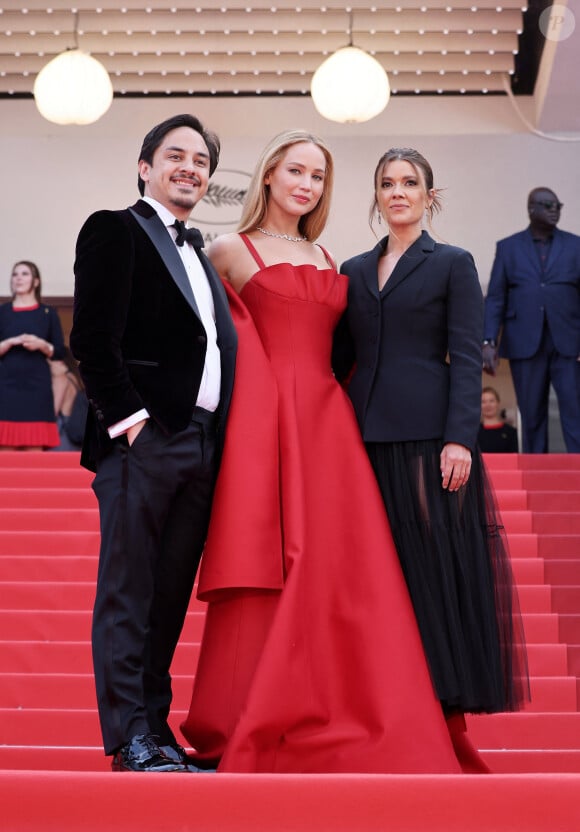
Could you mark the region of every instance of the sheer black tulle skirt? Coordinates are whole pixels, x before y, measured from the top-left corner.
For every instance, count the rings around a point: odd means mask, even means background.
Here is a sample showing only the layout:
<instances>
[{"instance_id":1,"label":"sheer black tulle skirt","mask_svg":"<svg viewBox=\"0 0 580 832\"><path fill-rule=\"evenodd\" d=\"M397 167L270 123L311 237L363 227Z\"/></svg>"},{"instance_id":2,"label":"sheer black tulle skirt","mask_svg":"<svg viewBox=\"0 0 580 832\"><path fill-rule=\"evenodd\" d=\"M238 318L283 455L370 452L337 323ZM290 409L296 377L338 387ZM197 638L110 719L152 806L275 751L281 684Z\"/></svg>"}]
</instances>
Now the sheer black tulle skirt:
<instances>
[{"instance_id":1,"label":"sheer black tulle skirt","mask_svg":"<svg viewBox=\"0 0 580 832\"><path fill-rule=\"evenodd\" d=\"M395 542L413 603L437 695L447 713L456 711L483 713L517 710L529 697L526 651L517 593L513 579L505 533L480 453L474 452L469 482L458 492L452 493L442 490L440 468L441 440L395 443L368 443L367 448L386 506Z\"/></svg>"}]
</instances>

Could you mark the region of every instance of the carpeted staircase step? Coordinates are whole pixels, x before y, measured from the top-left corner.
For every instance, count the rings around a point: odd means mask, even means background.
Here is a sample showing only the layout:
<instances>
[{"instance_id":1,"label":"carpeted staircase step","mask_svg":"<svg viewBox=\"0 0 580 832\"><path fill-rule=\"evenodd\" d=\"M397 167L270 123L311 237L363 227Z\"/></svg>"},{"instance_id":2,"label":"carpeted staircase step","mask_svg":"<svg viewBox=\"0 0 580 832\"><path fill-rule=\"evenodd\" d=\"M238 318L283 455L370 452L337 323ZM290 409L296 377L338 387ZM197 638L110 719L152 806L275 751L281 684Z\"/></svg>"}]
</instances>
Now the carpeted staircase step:
<instances>
[{"instance_id":1,"label":"carpeted staircase step","mask_svg":"<svg viewBox=\"0 0 580 832\"><path fill-rule=\"evenodd\" d=\"M81 532L77 531L54 531L49 534L42 531L4 531L0 529L0 555L48 555L52 556L81 555L98 555L100 536L98 531Z\"/></svg>"},{"instance_id":2,"label":"carpeted staircase step","mask_svg":"<svg viewBox=\"0 0 580 832\"><path fill-rule=\"evenodd\" d=\"M536 512L533 517L533 531L539 534L566 534L580 535L580 502L580 500L575 512L547 512L549 511Z\"/></svg>"},{"instance_id":3,"label":"carpeted staircase step","mask_svg":"<svg viewBox=\"0 0 580 832\"><path fill-rule=\"evenodd\" d=\"M580 712L562 713L555 712L539 713L526 711L518 714L499 714L468 717L469 734L476 747L483 749L513 749L524 748L537 750L542 748L579 750ZM101 740L96 709L71 709L60 712L39 708L16 711L12 709L0 709L0 732L4 745L59 745L100 746ZM186 713L187 705L182 709L174 708L170 720L171 725L178 734L180 724Z\"/></svg>"},{"instance_id":4,"label":"carpeted staircase step","mask_svg":"<svg viewBox=\"0 0 580 832\"><path fill-rule=\"evenodd\" d=\"M48 581L0 581L0 609L40 609L44 610L57 609L72 610L91 609L94 601L95 589L94 581L70 581L66 583L58 580ZM520 587L520 604L523 613L548 613L552 611L550 587L545 585Z\"/></svg>"},{"instance_id":5,"label":"carpeted staircase step","mask_svg":"<svg viewBox=\"0 0 580 832\"><path fill-rule=\"evenodd\" d=\"M111 758L105 756L100 745L96 747L57 747L35 746L0 746L0 770L59 771L77 771L110 772ZM543 750L516 749L512 750L483 750L482 755L495 774L530 773L572 773L580 771L580 751L567 749ZM352 828L357 831L361 828L356 825ZM498 832L495 830L485 830L485 832Z\"/></svg>"},{"instance_id":6,"label":"carpeted staircase step","mask_svg":"<svg viewBox=\"0 0 580 832\"><path fill-rule=\"evenodd\" d=\"M538 536L534 533L510 533L508 539L508 544L510 557L514 559L522 557L525 558L537 557L539 553L538 544Z\"/></svg>"},{"instance_id":7,"label":"carpeted staircase step","mask_svg":"<svg viewBox=\"0 0 580 832\"><path fill-rule=\"evenodd\" d=\"M517 469L509 470L502 469L500 470L490 470L489 473L491 482L495 491L512 490L523 490L523 472Z\"/></svg>"},{"instance_id":8,"label":"carpeted staircase step","mask_svg":"<svg viewBox=\"0 0 580 832\"><path fill-rule=\"evenodd\" d=\"M501 508L502 511L509 510L525 510L530 508L528 501L528 493L523 489L506 489L502 490L496 490L495 494L497 503Z\"/></svg>"},{"instance_id":9,"label":"carpeted staircase step","mask_svg":"<svg viewBox=\"0 0 580 832\"><path fill-rule=\"evenodd\" d=\"M26 489L30 486L37 487L41 483L50 482L50 487L65 488L85 488L89 490L94 475L79 467L59 467L52 469L38 469L33 472L28 467L19 467L9 468L2 465L0 469L0 488Z\"/></svg>"},{"instance_id":10,"label":"carpeted staircase step","mask_svg":"<svg viewBox=\"0 0 580 832\"><path fill-rule=\"evenodd\" d=\"M7 641L39 641L54 642L76 640L90 641L92 613L90 609L80 610L56 610L0 609L0 637ZM204 605L194 600L190 605L190 610L187 615L182 633L182 640L186 641L199 640L204 622Z\"/></svg>"},{"instance_id":11,"label":"carpeted staircase step","mask_svg":"<svg viewBox=\"0 0 580 832\"><path fill-rule=\"evenodd\" d=\"M55 662L50 670L44 668L43 663L29 664L35 670L6 672L0 673L1 691L0 695L0 709L33 710L41 705L42 709L60 711L60 715L53 715L52 720L59 719L66 720L66 711L73 709L96 709L96 703L92 673L90 649L87 645L84 651L79 651L79 659L72 664L65 665L62 654L54 651ZM565 675L554 677L531 677L532 702L526 706L526 711L537 712L566 712L575 710L577 705L576 678ZM190 645L190 649L180 650L173 668L174 709L187 709L191 695L194 674L200 645ZM70 672L70 666L75 666L75 672Z\"/></svg>"},{"instance_id":12,"label":"carpeted staircase step","mask_svg":"<svg viewBox=\"0 0 580 832\"><path fill-rule=\"evenodd\" d=\"M527 503L526 507L533 511L544 512L574 512L578 511L580 504L580 491L559 491L545 491L523 492L527 494Z\"/></svg>"},{"instance_id":13,"label":"carpeted staircase step","mask_svg":"<svg viewBox=\"0 0 580 832\"><path fill-rule=\"evenodd\" d=\"M567 653L568 671L571 675L575 675L580 680L580 643L567 645Z\"/></svg>"},{"instance_id":14,"label":"carpeted staircase step","mask_svg":"<svg viewBox=\"0 0 580 832\"><path fill-rule=\"evenodd\" d=\"M92 659L90 641L70 641L54 642L34 641L0 641L0 667L4 673L64 673L68 671L83 674L92 672ZM173 672L193 675L196 667L199 650L199 640L190 642L181 641L176 651L173 664Z\"/></svg>"},{"instance_id":15,"label":"carpeted staircase step","mask_svg":"<svg viewBox=\"0 0 580 832\"><path fill-rule=\"evenodd\" d=\"M94 601L95 589L94 581L23 581L4 581L0 583L0 609L40 609L44 610L57 609L72 610L91 609ZM520 603L522 611L526 613L548 613L552 611L551 600L551 589L548 585L520 586Z\"/></svg>"},{"instance_id":16,"label":"carpeted staircase step","mask_svg":"<svg viewBox=\"0 0 580 832\"><path fill-rule=\"evenodd\" d=\"M219 832L301 832L309 829L318 832L460 832L547 832L578 832L578 776L562 774L497 775L493 777L438 775L270 775L121 775L112 776L110 772L47 772L5 771L0 776L0 789L3 796L2 820L7 832L61 832L65 830L142 832L146 830L193 832L212 830Z\"/></svg>"},{"instance_id":17,"label":"carpeted staircase step","mask_svg":"<svg viewBox=\"0 0 580 832\"><path fill-rule=\"evenodd\" d=\"M62 531L99 532L99 517L97 508L76 509L72 512L69 507L53 508L8 508L0 507L0 528L4 531L15 531L26 530L47 532Z\"/></svg>"},{"instance_id":18,"label":"carpeted staircase step","mask_svg":"<svg viewBox=\"0 0 580 832\"><path fill-rule=\"evenodd\" d=\"M525 748L529 749L550 748L565 748L578 750L580 746L580 712L562 713L537 713L524 711L519 713L505 713L486 715L466 715L469 735L476 747L482 749L505 748Z\"/></svg>"},{"instance_id":19,"label":"carpeted staircase step","mask_svg":"<svg viewBox=\"0 0 580 832\"><path fill-rule=\"evenodd\" d=\"M551 585L552 608L559 613L568 614L572 614L580 612L580 585Z\"/></svg>"},{"instance_id":20,"label":"carpeted staircase step","mask_svg":"<svg viewBox=\"0 0 580 832\"><path fill-rule=\"evenodd\" d=\"M512 470L519 469L519 461L520 455L513 453L483 453L483 459L489 474L492 473L496 470Z\"/></svg>"},{"instance_id":21,"label":"carpeted staircase step","mask_svg":"<svg viewBox=\"0 0 580 832\"><path fill-rule=\"evenodd\" d=\"M36 476L36 472L43 471L51 472L55 469L77 470L80 465L80 452L35 452L35 451L23 453L19 451L2 451L2 467L7 468L18 468L19 470L30 469L32 473L30 474L31 478ZM93 475L83 469L85 476L90 480Z\"/></svg>"},{"instance_id":22,"label":"carpeted staircase step","mask_svg":"<svg viewBox=\"0 0 580 832\"><path fill-rule=\"evenodd\" d=\"M559 617L557 613L530 613L523 616L523 622L526 644L537 643L551 643L559 641Z\"/></svg>"},{"instance_id":23,"label":"carpeted staircase step","mask_svg":"<svg viewBox=\"0 0 580 832\"><path fill-rule=\"evenodd\" d=\"M580 772L580 750L560 749L544 749L540 750L530 749L482 750L482 756L494 774L500 774L552 772L557 773L567 772L572 773ZM519 829L519 826L512 826L511 829ZM549 832L556 832L552 827ZM522 830L520 832L529 832L529 830Z\"/></svg>"},{"instance_id":24,"label":"carpeted staircase step","mask_svg":"<svg viewBox=\"0 0 580 832\"><path fill-rule=\"evenodd\" d=\"M556 453L550 453L548 454L521 454L517 455L517 467L523 470L530 470L542 472L547 471L573 471L578 472L580 468L578 461L580 457L578 454ZM497 463L501 465L501 461L497 459Z\"/></svg>"},{"instance_id":25,"label":"carpeted staircase step","mask_svg":"<svg viewBox=\"0 0 580 832\"><path fill-rule=\"evenodd\" d=\"M65 555L60 557L40 555L0 555L0 581L46 581L65 580L80 581L95 580L97 572L98 557L96 554L87 556ZM513 558L512 565L515 578L519 586L526 585L543 584L545 580L544 572L545 564L543 559L537 557L525 558ZM563 564L574 566L575 561L562 561ZM580 576L580 559L578 563Z\"/></svg>"},{"instance_id":26,"label":"carpeted staircase step","mask_svg":"<svg viewBox=\"0 0 580 832\"><path fill-rule=\"evenodd\" d=\"M576 613L563 613L559 615L559 632L560 638L564 643L573 644L580 644L580 612Z\"/></svg>"},{"instance_id":27,"label":"carpeted staircase step","mask_svg":"<svg viewBox=\"0 0 580 832\"><path fill-rule=\"evenodd\" d=\"M80 582L95 581L97 575L98 559L97 555L81 556L74 555L59 557L49 557L42 555L0 555L0 582L21 582L25 581L37 583L48 582L62 582L67 581Z\"/></svg>"},{"instance_id":28,"label":"carpeted staircase step","mask_svg":"<svg viewBox=\"0 0 580 832\"><path fill-rule=\"evenodd\" d=\"M495 714L468 718L469 734L476 747L481 749L518 748L536 749L545 748L579 750L580 713L561 713L555 712L539 713L526 711L515 714ZM38 708L24 710L0 709L0 733L3 743L9 745L61 745L100 746L101 738L96 709L71 709L60 711ZM179 734L179 725L186 715L188 703L183 705L183 709L173 708L170 718L171 727Z\"/></svg>"},{"instance_id":29,"label":"carpeted staircase step","mask_svg":"<svg viewBox=\"0 0 580 832\"><path fill-rule=\"evenodd\" d=\"M545 579L553 586L562 585L580 585L580 557L576 559L561 559L551 558L543 561L543 566ZM577 608L580 609L580 597L577 604Z\"/></svg>"},{"instance_id":30,"label":"carpeted staircase step","mask_svg":"<svg viewBox=\"0 0 580 832\"><path fill-rule=\"evenodd\" d=\"M508 535L515 533L531 533L537 531L533 526L533 520L531 511L527 509L523 510L506 510L502 508L501 513L502 520Z\"/></svg>"},{"instance_id":31,"label":"carpeted staircase step","mask_svg":"<svg viewBox=\"0 0 580 832\"><path fill-rule=\"evenodd\" d=\"M545 580L544 571L545 567L545 563L543 559L537 557L531 558L519 557L521 558L512 558L511 562L514 578L518 586L544 584Z\"/></svg>"},{"instance_id":32,"label":"carpeted staircase step","mask_svg":"<svg viewBox=\"0 0 580 832\"><path fill-rule=\"evenodd\" d=\"M552 606L551 587L544 584L539 585L523 586L519 586L519 596L520 606L522 613L548 613L552 611Z\"/></svg>"},{"instance_id":33,"label":"carpeted staircase step","mask_svg":"<svg viewBox=\"0 0 580 832\"><path fill-rule=\"evenodd\" d=\"M545 534L537 538L537 552L540 556L545 558L568 559L575 559L580 558L580 534Z\"/></svg>"},{"instance_id":34,"label":"carpeted staircase step","mask_svg":"<svg viewBox=\"0 0 580 832\"><path fill-rule=\"evenodd\" d=\"M94 679L91 669L87 672L68 672L0 673L0 680L2 688L0 694L0 709L12 708L26 710L38 708L40 703L44 709L63 712L72 709L87 709L96 711L96 699ZM187 707L191 696L195 668L193 665L190 674L172 674L174 701L181 710ZM55 720L63 718L63 713L53 715ZM561 696L566 696L564 691Z\"/></svg>"},{"instance_id":35,"label":"carpeted staircase step","mask_svg":"<svg viewBox=\"0 0 580 832\"><path fill-rule=\"evenodd\" d=\"M25 494L24 498L26 507L31 509L42 508L48 508L61 509L66 506L69 510L98 508L96 499L92 491L87 487L35 487L20 489L6 487L0 488L0 506L6 509L13 508L23 508L23 490Z\"/></svg>"},{"instance_id":36,"label":"carpeted staircase step","mask_svg":"<svg viewBox=\"0 0 580 832\"><path fill-rule=\"evenodd\" d=\"M580 491L580 471L577 467L576 470L547 470L543 471L533 470L521 470L523 487L530 491L540 490L543 491L555 490Z\"/></svg>"}]
</instances>

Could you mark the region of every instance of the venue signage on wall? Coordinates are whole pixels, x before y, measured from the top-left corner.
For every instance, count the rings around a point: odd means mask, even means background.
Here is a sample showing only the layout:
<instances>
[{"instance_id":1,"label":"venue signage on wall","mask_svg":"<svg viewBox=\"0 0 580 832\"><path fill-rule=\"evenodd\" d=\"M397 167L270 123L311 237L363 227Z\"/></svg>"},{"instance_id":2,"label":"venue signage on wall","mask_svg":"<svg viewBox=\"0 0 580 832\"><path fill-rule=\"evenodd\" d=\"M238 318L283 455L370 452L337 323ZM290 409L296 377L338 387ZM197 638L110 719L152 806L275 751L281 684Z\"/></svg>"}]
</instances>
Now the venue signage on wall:
<instances>
[{"instance_id":1,"label":"venue signage on wall","mask_svg":"<svg viewBox=\"0 0 580 832\"><path fill-rule=\"evenodd\" d=\"M192 224L200 228L207 247L218 235L234 231L238 226L251 175L243 171L223 169L218 169L210 180L207 192L203 199L196 207L192 217Z\"/></svg>"}]
</instances>

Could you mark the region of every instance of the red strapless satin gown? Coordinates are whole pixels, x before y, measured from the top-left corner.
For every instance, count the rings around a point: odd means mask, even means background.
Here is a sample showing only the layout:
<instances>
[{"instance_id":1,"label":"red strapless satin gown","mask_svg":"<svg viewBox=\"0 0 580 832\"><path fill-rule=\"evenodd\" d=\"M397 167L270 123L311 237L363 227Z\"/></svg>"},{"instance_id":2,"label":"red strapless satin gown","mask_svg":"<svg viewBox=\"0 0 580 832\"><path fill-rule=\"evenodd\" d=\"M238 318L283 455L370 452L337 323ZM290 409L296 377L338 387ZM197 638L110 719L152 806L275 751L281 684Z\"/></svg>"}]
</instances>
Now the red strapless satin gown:
<instances>
[{"instance_id":1,"label":"red strapless satin gown","mask_svg":"<svg viewBox=\"0 0 580 832\"><path fill-rule=\"evenodd\" d=\"M460 773L440 705L435 697L415 619L379 493L348 398L331 373L332 332L346 304L347 278L334 270L284 264L268 267L262 266L238 297L229 292L240 339L236 383L208 542L201 569L199 595L210 602L189 714L181 729L201 760L219 762L219 772L329 772Z\"/></svg>"}]
</instances>

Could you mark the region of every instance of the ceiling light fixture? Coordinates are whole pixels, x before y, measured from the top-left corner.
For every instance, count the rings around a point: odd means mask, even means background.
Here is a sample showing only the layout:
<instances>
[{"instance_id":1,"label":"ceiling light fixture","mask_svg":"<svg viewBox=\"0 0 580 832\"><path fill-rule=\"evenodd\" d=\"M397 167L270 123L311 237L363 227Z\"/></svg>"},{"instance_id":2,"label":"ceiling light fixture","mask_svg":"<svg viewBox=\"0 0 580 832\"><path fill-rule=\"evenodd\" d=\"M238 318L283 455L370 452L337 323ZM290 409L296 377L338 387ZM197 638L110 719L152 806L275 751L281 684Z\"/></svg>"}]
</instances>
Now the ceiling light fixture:
<instances>
[{"instance_id":1,"label":"ceiling light fixture","mask_svg":"<svg viewBox=\"0 0 580 832\"><path fill-rule=\"evenodd\" d=\"M313 102L318 112L327 119L342 123L356 123L368 121L381 113L387 105L390 95L390 87L387 74L378 61L365 51L353 46L352 29L353 12L350 12L348 33L349 37L349 44L335 52L320 65L313 75L311 83L311 94Z\"/></svg>"},{"instance_id":2,"label":"ceiling light fixture","mask_svg":"<svg viewBox=\"0 0 580 832\"><path fill-rule=\"evenodd\" d=\"M84 125L96 122L110 107L113 97L113 90L109 74L103 65L89 54L78 48L78 10L75 14L74 35L75 48L68 48L46 64L36 77L33 92L37 108L43 117L56 124L67 125L73 124Z\"/></svg>"}]
</instances>

